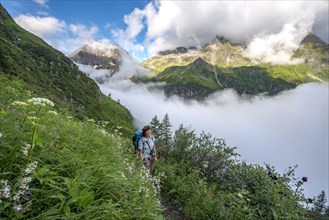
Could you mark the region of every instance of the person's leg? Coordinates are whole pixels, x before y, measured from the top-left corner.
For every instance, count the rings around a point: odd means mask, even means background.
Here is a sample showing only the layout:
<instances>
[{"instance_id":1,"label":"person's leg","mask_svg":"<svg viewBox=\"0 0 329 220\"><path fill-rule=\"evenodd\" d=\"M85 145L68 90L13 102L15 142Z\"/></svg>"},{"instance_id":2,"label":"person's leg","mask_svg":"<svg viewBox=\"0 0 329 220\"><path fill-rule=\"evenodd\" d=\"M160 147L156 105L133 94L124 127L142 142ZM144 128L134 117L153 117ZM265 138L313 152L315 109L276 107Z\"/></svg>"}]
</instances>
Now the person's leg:
<instances>
[{"instance_id":1,"label":"person's leg","mask_svg":"<svg viewBox=\"0 0 329 220\"><path fill-rule=\"evenodd\" d=\"M150 173L151 167L151 160L152 159L148 158L143 160L144 164L145 167L148 172L149 173Z\"/></svg>"}]
</instances>

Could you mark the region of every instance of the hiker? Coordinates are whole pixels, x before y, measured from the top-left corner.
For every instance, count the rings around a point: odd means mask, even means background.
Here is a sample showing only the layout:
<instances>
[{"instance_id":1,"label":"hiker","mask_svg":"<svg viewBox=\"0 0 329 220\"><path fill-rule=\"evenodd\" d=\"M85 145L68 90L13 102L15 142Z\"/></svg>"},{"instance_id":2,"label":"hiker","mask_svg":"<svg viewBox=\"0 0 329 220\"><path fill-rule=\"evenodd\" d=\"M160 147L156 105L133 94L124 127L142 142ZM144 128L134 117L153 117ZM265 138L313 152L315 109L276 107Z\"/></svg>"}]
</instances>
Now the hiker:
<instances>
[{"instance_id":1,"label":"hiker","mask_svg":"<svg viewBox=\"0 0 329 220\"><path fill-rule=\"evenodd\" d=\"M153 134L152 136L151 126L147 125L143 127L142 133L142 137L139 141L138 146L140 158L142 165L144 165L148 171L149 173L154 163L157 159L156 154L155 140Z\"/></svg>"}]
</instances>

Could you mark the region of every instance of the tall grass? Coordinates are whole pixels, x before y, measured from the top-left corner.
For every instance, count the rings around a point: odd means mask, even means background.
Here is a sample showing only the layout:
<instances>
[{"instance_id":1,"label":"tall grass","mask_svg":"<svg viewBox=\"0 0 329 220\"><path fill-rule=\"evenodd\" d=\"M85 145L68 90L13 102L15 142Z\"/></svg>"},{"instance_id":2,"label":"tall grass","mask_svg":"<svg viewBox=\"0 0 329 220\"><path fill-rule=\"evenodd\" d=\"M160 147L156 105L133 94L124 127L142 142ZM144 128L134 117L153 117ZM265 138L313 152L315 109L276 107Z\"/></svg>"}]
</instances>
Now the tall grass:
<instances>
[{"instance_id":1,"label":"tall grass","mask_svg":"<svg viewBox=\"0 0 329 220\"><path fill-rule=\"evenodd\" d=\"M127 139L121 136L120 127L114 130L106 131L101 125L97 125L93 120L80 121L57 111L50 100L38 98L33 98L18 85L6 82L0 93L0 184L0 219L163 219L161 206L159 199L156 177L151 177L140 167L140 163L133 155L129 148L131 144Z\"/></svg>"}]
</instances>

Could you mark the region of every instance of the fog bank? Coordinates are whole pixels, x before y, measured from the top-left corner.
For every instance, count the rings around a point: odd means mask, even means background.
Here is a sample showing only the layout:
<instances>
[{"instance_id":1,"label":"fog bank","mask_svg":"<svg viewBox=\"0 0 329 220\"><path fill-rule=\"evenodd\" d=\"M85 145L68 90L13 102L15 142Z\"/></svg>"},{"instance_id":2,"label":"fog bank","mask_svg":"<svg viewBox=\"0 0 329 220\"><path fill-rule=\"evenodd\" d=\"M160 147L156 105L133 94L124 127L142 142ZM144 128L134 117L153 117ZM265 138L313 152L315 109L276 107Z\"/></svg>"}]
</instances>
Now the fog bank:
<instances>
[{"instance_id":1,"label":"fog bank","mask_svg":"<svg viewBox=\"0 0 329 220\"><path fill-rule=\"evenodd\" d=\"M139 127L149 123L156 114L161 121L167 112L174 129L177 129L180 124L189 125L198 133L202 131L208 132L218 138L224 138L229 146L236 146L241 159L253 164L271 163L281 174L290 166L299 165L296 173L298 177L307 176L309 181L304 186L306 196L311 197L319 194L321 190L325 190L328 197L329 176L328 161L328 121L329 85L313 83L300 85L295 89L284 92L274 97L257 96L252 98L240 97L232 90L227 90L214 94L202 103L196 101L187 103L178 97L166 98L162 92L150 92L146 84L138 85L128 80L112 81L99 85L103 93L110 96L115 100L119 99L121 104L127 107L135 118ZM95 73L89 72L91 78Z\"/></svg>"}]
</instances>

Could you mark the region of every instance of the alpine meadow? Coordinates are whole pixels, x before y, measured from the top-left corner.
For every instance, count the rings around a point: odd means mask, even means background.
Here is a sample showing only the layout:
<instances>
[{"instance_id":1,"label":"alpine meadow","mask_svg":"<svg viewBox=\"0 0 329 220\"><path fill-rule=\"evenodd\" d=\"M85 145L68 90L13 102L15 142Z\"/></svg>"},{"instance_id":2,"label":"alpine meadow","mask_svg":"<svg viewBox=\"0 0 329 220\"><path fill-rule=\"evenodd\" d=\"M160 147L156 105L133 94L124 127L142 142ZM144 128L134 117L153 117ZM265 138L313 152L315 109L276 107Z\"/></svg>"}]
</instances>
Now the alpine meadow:
<instances>
[{"instance_id":1,"label":"alpine meadow","mask_svg":"<svg viewBox=\"0 0 329 220\"><path fill-rule=\"evenodd\" d=\"M329 56L328 29L321 29L322 25L328 26L328 2L290 2L281 9L281 3L255 2L214 2L180 1L83 1L79 10L73 1L33 0L29 1L5 0L0 5L0 219L166 219L171 220L282 219L329 219L328 192L328 140ZM156 159L149 172L142 157L145 150L136 148L133 133L149 124L156 143ZM246 11L241 14L245 39L235 28L241 21L228 13L237 9ZM257 26L262 15L264 22L273 21L273 16L281 14L271 27ZM94 23L100 17L109 19L101 24ZM121 16L122 21L116 21L113 16ZM284 19L291 19L292 23L286 24Z\"/></svg>"}]
</instances>

